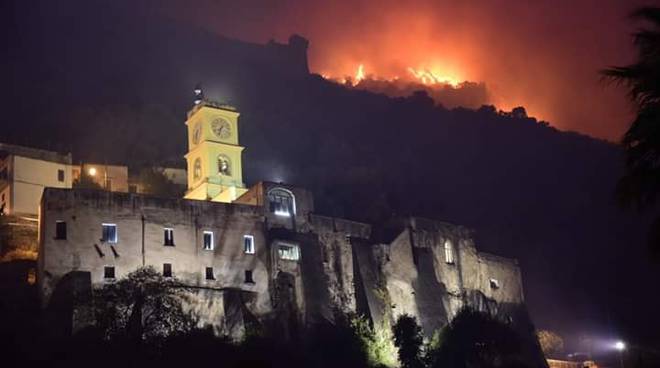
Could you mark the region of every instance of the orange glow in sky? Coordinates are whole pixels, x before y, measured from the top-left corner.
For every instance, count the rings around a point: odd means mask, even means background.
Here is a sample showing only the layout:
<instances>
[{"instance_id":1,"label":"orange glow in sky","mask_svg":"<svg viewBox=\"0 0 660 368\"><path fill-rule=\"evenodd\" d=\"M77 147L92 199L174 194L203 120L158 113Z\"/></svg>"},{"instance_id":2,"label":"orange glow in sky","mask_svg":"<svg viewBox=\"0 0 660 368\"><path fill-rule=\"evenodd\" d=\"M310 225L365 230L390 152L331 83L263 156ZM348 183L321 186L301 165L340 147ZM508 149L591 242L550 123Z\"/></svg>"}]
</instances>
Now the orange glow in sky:
<instances>
[{"instance_id":1,"label":"orange glow in sky","mask_svg":"<svg viewBox=\"0 0 660 368\"><path fill-rule=\"evenodd\" d=\"M606 87L600 80L598 71L612 65L624 65L631 61L633 54L630 34L635 28L625 16L643 0L603 0L595 7L593 1L579 0L570 3L554 1L533 2L478 0L467 2L448 0L412 0L404 2L395 0L338 2L328 0L271 2L254 7L229 3L218 4L208 0L215 11L200 7L197 12L186 13L186 17L224 36L261 42L273 39L285 42L291 34L297 33L309 39L309 65L311 72L337 79L373 77L388 80L415 76L426 83L446 82L456 86L465 81L484 83L491 103L504 110L524 105L529 115L549 121L551 125L563 130L572 130L611 140L618 140L632 119L631 108L626 100L624 91ZM222 16L227 14L241 22L224 22Z\"/></svg>"}]
</instances>

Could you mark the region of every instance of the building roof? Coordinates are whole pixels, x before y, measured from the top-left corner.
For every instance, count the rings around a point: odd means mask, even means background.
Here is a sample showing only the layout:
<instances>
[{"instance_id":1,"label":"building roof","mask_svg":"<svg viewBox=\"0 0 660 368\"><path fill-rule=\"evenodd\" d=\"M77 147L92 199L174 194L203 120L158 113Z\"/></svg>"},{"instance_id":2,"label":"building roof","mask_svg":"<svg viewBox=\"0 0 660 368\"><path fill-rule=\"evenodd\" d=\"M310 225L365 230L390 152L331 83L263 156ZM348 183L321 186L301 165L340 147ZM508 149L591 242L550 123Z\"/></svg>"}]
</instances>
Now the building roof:
<instances>
[{"instance_id":1,"label":"building roof","mask_svg":"<svg viewBox=\"0 0 660 368\"><path fill-rule=\"evenodd\" d=\"M0 143L0 157L4 157L10 155L25 157L40 160L60 163L63 164L72 164L72 157L71 153L63 154L53 151L46 150L22 146L4 143Z\"/></svg>"}]
</instances>

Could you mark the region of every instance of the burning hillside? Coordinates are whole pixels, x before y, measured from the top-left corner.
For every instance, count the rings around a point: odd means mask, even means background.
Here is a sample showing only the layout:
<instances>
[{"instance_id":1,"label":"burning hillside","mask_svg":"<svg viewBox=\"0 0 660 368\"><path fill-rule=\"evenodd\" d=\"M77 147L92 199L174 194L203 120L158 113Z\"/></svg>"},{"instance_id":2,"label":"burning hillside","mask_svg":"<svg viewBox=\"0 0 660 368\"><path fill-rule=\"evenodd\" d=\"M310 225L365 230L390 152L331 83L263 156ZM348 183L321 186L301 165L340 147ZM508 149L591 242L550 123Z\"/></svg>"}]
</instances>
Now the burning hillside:
<instances>
[{"instance_id":1,"label":"burning hillside","mask_svg":"<svg viewBox=\"0 0 660 368\"><path fill-rule=\"evenodd\" d=\"M415 68L409 67L402 69L400 73L390 76L384 76L378 75L365 68L364 64L359 64L353 76L338 77L327 74L321 74L324 78L350 87L384 94L393 97L400 97L409 96L418 91L423 90L438 103L449 108L460 107L477 108L483 105L492 103L489 93L484 83L465 81L456 76L444 74L434 70L425 68Z\"/></svg>"}]
</instances>

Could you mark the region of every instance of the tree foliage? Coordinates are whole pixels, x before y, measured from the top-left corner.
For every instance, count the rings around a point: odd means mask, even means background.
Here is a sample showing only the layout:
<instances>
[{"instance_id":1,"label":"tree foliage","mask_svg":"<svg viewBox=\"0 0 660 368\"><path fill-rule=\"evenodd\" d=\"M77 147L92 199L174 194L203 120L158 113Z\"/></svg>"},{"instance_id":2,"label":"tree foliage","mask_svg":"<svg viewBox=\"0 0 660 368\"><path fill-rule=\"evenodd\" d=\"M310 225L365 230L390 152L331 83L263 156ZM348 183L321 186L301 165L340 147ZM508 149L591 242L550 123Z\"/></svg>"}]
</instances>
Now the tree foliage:
<instances>
[{"instance_id":1,"label":"tree foliage","mask_svg":"<svg viewBox=\"0 0 660 368\"><path fill-rule=\"evenodd\" d=\"M123 337L138 340L146 340L189 331L194 327L194 320L192 316L184 311L183 304L186 297L185 288L171 278L166 278L161 275L152 267L145 267L132 272L115 283L110 283L95 292L95 310L98 326L103 332L106 338Z\"/></svg>"},{"instance_id":2,"label":"tree foliage","mask_svg":"<svg viewBox=\"0 0 660 368\"><path fill-rule=\"evenodd\" d=\"M351 326L361 343L371 366L379 366L392 367L397 366L397 350L393 342L392 330L387 319L384 319L380 326L371 326L368 320L362 316L355 316L351 318Z\"/></svg>"},{"instance_id":3,"label":"tree foliage","mask_svg":"<svg viewBox=\"0 0 660 368\"><path fill-rule=\"evenodd\" d=\"M426 360L429 367L449 367L456 368L479 367L483 368L498 367L523 367L521 356L521 340L516 332L508 325L486 313L477 311L467 308L463 308L450 323L441 332L435 347L427 352Z\"/></svg>"},{"instance_id":4,"label":"tree foliage","mask_svg":"<svg viewBox=\"0 0 660 368\"><path fill-rule=\"evenodd\" d=\"M161 197L172 198L178 198L184 195L184 188L183 187L172 182L164 173L161 169L150 167L141 169L140 174L140 182L143 187L144 193Z\"/></svg>"},{"instance_id":5,"label":"tree foliage","mask_svg":"<svg viewBox=\"0 0 660 368\"><path fill-rule=\"evenodd\" d=\"M625 206L632 206L642 209L653 205L660 190L660 8L643 7L630 14L633 19L645 22L646 26L634 33L634 44L637 50L637 58L635 62L626 66L612 67L601 72L605 78L627 88L629 98L637 110L636 116L625 133L621 143L625 151L625 172L619 181L617 192L620 203ZM660 217L653 225L650 238L652 249L656 255L660 253L660 221Z\"/></svg>"},{"instance_id":6,"label":"tree foliage","mask_svg":"<svg viewBox=\"0 0 660 368\"><path fill-rule=\"evenodd\" d=\"M422 356L423 337L421 327L417 324L416 317L405 314L400 316L393 327L394 343L398 350L399 360L402 368L418 368L423 367Z\"/></svg>"},{"instance_id":7,"label":"tree foliage","mask_svg":"<svg viewBox=\"0 0 660 368\"><path fill-rule=\"evenodd\" d=\"M90 176L85 173L86 172L81 172L79 177L73 181L72 185L74 188L87 189L103 190L104 188L99 184Z\"/></svg>"}]
</instances>

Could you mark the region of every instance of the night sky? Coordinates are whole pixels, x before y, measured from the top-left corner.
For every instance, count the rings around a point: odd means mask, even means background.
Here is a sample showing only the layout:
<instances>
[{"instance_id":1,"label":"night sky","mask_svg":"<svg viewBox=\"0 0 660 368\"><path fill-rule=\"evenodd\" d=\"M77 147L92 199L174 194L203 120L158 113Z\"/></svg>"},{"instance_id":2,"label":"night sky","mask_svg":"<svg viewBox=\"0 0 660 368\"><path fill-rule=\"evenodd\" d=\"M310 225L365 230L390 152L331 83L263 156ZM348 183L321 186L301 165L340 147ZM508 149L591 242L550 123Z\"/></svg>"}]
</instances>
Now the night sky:
<instances>
[{"instance_id":1,"label":"night sky","mask_svg":"<svg viewBox=\"0 0 660 368\"><path fill-rule=\"evenodd\" d=\"M650 216L619 210L612 194L623 163L621 151L612 142L618 141L633 115L623 90L601 83L598 70L630 62L634 56L630 34L636 28L626 16L639 1L365 1L328 2L314 1L242 2L216 1L177 2L169 1L29 1L3 2L0 17L1 35L8 56L0 60L0 105L4 112L0 141L73 152L76 160L138 164L181 164L186 142L183 123L195 83L202 82L209 96L234 102L241 111L241 143L247 146L244 162L247 185L262 179L292 182L313 189L323 213L367 221L376 213L417 214L465 225L477 230L477 248L521 260L525 293L533 319L541 327L561 331L571 348L579 349L579 336L589 335L602 342L620 335L641 341L660 341L658 282L660 266L650 260L644 239ZM423 96L399 100L345 88L315 76L289 77L285 66L251 62L259 47L226 38L263 44L272 39L285 43L294 32L309 39L309 71L334 77L353 76L360 63L373 77L392 78L411 68L426 68L456 80L485 83L489 103L506 110L523 105L530 115L549 122L550 128L532 119L511 119L488 110L440 109ZM409 166L413 174L402 178L392 173Z\"/></svg>"}]
</instances>

